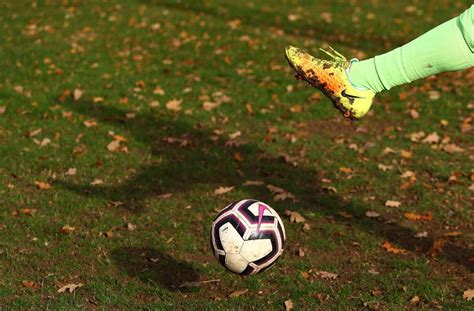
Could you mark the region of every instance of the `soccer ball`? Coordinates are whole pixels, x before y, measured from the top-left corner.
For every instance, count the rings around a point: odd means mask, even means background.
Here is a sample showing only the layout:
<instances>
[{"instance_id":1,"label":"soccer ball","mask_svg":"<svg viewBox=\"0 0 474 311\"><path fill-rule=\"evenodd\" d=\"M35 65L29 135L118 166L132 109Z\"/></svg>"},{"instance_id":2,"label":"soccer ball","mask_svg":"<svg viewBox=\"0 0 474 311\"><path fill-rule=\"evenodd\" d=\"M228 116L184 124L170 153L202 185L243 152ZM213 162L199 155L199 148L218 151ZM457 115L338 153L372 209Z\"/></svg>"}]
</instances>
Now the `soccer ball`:
<instances>
[{"instance_id":1,"label":"soccer ball","mask_svg":"<svg viewBox=\"0 0 474 311\"><path fill-rule=\"evenodd\" d=\"M243 275L252 275L263 271L269 268L283 252L283 248L286 237L283 223L276 211L266 204L262 202L255 200L246 199L232 203L223 209L217 216L212 224L211 237L211 246L215 256L224 267L235 273Z\"/></svg>"}]
</instances>

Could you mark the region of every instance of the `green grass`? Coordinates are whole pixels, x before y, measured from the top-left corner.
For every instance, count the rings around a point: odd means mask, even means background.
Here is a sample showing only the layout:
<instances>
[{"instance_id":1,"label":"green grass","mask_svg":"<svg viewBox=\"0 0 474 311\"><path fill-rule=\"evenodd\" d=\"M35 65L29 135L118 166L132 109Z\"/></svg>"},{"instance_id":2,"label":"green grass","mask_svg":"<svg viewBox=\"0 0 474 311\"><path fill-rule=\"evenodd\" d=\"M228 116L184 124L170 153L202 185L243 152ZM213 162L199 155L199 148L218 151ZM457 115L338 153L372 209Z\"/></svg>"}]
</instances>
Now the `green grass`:
<instances>
[{"instance_id":1,"label":"green grass","mask_svg":"<svg viewBox=\"0 0 474 311\"><path fill-rule=\"evenodd\" d=\"M467 72L444 74L378 95L372 114L358 123L346 124L326 99L311 100L314 90L294 80L282 54L286 44L295 44L314 52L327 42L347 56L362 52L369 56L392 49L461 12L470 1L424 1L415 13L404 13L411 0L386 3L359 1L249 1L232 3L221 1L88 1L2 1L0 5L0 107L7 107L0 117L0 306L6 309L261 309L284 309L284 300L292 299L296 310L401 309L431 309L466 310L474 308L461 294L473 285L472 212L472 132L460 132L462 120L472 114L472 81ZM209 228L217 211L232 201L254 197L271 205L283 216L285 210L300 211L312 228L308 231L284 218L288 239L284 255L270 271L246 279L226 272L213 257L208 245ZM450 154L407 139L408 134L421 131L447 136L465 152ZM246 180L259 180L296 194L299 202L275 201L265 186L243 186ZM435 240L452 231L462 231L462 236L448 238L439 255L428 255ZM203 101L216 101L217 91L231 98L213 111L204 111ZM106 150L114 134L125 138L126 153ZM409 221L402 216L406 212L422 214L432 211L432 221ZM406 254L391 254L380 247L384 241L407 250ZM408 170L416 173L416 181L405 190L401 174ZM171 99L182 100L182 110L176 113L165 108ZM314 273L321 270L339 274L336 280L323 280ZM72 293L57 293L61 285L83 283ZM221 186L235 186L234 191L215 197L212 191ZM217 279L221 281L176 289L184 283ZM84 91L78 101L63 93L77 89ZM53 188L43 191L34 186L37 181L48 182ZM228 144L230 134L241 131L237 145ZM229 293L244 289L250 290L238 298L228 298ZM429 100L428 90L440 91L440 99ZM403 203L397 208L383 206L388 199ZM409 118L408 109L418 109L420 119ZM368 210L380 213L378 220L364 216ZM331 13L332 23L323 22L322 12ZM400 149L413 152L412 158L400 157ZM416 239L414 234L427 230L428 238ZM460 172L457 183L449 183L451 174ZM376 167L381 163L394 168L385 172ZM69 234L60 231L66 225L76 228ZM340 171L341 166L354 169L351 175ZM85 127L84 121L96 121L96 127ZM157 85L165 91L163 95L153 93ZM417 305L409 303L414 296L421 297ZM34 281L34 288L23 285L23 281ZM304 248L305 257L298 257L298 248ZM337 189L337 193L323 189L329 186ZM397 151L384 155L386 147ZM282 155L289 155L292 161L283 161ZM65 173L75 167L75 176ZM30 216L24 209L37 210ZM238 152L244 161L234 159ZM290 13L298 18L289 22ZM104 183L91 185L98 178Z\"/></svg>"}]
</instances>

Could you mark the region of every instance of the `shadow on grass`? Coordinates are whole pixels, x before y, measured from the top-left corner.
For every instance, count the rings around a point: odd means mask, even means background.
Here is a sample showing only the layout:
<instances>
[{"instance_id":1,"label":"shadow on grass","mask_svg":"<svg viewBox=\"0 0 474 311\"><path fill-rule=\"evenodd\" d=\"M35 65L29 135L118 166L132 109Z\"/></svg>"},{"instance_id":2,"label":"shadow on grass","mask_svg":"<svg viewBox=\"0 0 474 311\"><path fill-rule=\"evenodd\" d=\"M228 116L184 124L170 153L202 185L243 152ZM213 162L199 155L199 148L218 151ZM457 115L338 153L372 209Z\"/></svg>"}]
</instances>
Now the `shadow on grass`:
<instances>
[{"instance_id":1,"label":"shadow on grass","mask_svg":"<svg viewBox=\"0 0 474 311\"><path fill-rule=\"evenodd\" d=\"M117 266L131 276L139 279L144 282L157 284L162 287L170 291L184 291L192 289L192 284L198 283L200 279L200 275L197 270L193 268L191 264L177 260L153 248L140 248L127 247L117 249L112 252L112 258Z\"/></svg>"},{"instance_id":2,"label":"shadow on grass","mask_svg":"<svg viewBox=\"0 0 474 311\"><path fill-rule=\"evenodd\" d=\"M203 124L193 124L183 116L178 119L173 119L165 114L159 117L158 113L138 114L133 120L125 117L126 112L114 107L84 102L78 102L67 106L101 123L107 122L121 128L122 132L151 147L152 158L147 165L140 167L132 178L120 184L112 186L95 186L74 184L64 181L58 181L58 185L82 195L99 197L105 200L124 202L124 207L133 212L145 212L148 200L164 193L185 194L195 188L204 185L208 188L214 189L223 185L240 186L247 180L260 180L284 188L295 194L300 201L296 204L292 204L290 209L311 211L327 217L333 217L338 221L338 212L350 213L354 218L342 220L344 223L378 236L419 255L426 254L434 243L433 238L419 239L414 237L416 232L399 224L370 219L365 216L367 210L363 205L352 202L346 202L336 195L322 190L319 184L316 170L297 166L287 163L276 156L270 155L251 142L233 147L221 138L212 140L213 129ZM448 260L474 271L473 265L469 262L469 258L474 257L474 251L465 246L452 243L448 241L441 255ZM255 198L265 201L271 202L271 194L263 187L249 187L245 189ZM247 160L241 162L235 161L233 155L238 152ZM363 184L359 190L364 191ZM274 204L278 210L279 204Z\"/></svg>"},{"instance_id":3,"label":"shadow on grass","mask_svg":"<svg viewBox=\"0 0 474 311\"><path fill-rule=\"evenodd\" d=\"M394 46L402 45L406 40L386 33L382 35L378 35L375 33L368 33L364 31L352 32L348 35L347 30L350 25L327 23L318 18L310 19L302 19L292 22L288 22L287 14L291 12L280 12L273 10L270 5L263 9L258 9L253 7L242 5L235 5L239 2L233 2L227 1L220 6L212 6L203 1L181 1L183 2L164 0L139 0L143 3L173 10L177 10L191 13L197 15L207 15L215 19L221 19L226 21L237 19L241 20L243 24L259 27L281 29L288 35L312 38L325 42L334 44L334 42L354 48L363 49L369 42L379 42L373 46L375 52L379 50L384 51ZM352 8L345 3L341 3L338 10L344 12L349 16L352 14ZM315 12L315 16L319 16L322 12Z\"/></svg>"}]
</instances>

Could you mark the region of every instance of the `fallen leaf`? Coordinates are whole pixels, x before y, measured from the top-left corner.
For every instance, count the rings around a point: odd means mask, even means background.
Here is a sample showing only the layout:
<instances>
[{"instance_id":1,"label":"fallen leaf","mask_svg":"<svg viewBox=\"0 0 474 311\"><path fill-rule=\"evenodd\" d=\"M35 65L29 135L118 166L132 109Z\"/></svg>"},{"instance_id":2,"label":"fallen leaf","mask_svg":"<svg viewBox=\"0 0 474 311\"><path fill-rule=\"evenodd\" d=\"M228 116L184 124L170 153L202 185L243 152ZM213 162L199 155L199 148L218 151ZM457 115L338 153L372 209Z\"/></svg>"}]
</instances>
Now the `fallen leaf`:
<instances>
[{"instance_id":1,"label":"fallen leaf","mask_svg":"<svg viewBox=\"0 0 474 311\"><path fill-rule=\"evenodd\" d=\"M415 173L409 170L408 170L404 172L400 175L400 177L405 179L408 178L416 180L416 176Z\"/></svg>"},{"instance_id":2,"label":"fallen leaf","mask_svg":"<svg viewBox=\"0 0 474 311\"><path fill-rule=\"evenodd\" d=\"M293 303L291 299L289 300L284 301L285 309L285 311L289 311L293 309L294 305L293 307Z\"/></svg>"},{"instance_id":3,"label":"fallen leaf","mask_svg":"<svg viewBox=\"0 0 474 311\"><path fill-rule=\"evenodd\" d=\"M241 131L237 131L228 135L230 139L234 139L240 136L241 136Z\"/></svg>"},{"instance_id":4,"label":"fallen leaf","mask_svg":"<svg viewBox=\"0 0 474 311\"><path fill-rule=\"evenodd\" d=\"M77 169L75 168L69 168L68 171L66 171L65 175L69 176L73 176L77 174Z\"/></svg>"},{"instance_id":5,"label":"fallen leaf","mask_svg":"<svg viewBox=\"0 0 474 311\"><path fill-rule=\"evenodd\" d=\"M22 280L22 285L25 287L34 289L38 289L40 287L39 284L33 281L28 280L24 280L23 282Z\"/></svg>"},{"instance_id":6,"label":"fallen leaf","mask_svg":"<svg viewBox=\"0 0 474 311\"><path fill-rule=\"evenodd\" d=\"M410 299L410 303L413 305L418 304L416 303L420 302L420 298L419 296L415 296Z\"/></svg>"},{"instance_id":7,"label":"fallen leaf","mask_svg":"<svg viewBox=\"0 0 474 311\"><path fill-rule=\"evenodd\" d=\"M77 101L82 97L83 93L83 91L79 89L75 89L73 92L73 97L75 101Z\"/></svg>"},{"instance_id":8,"label":"fallen leaf","mask_svg":"<svg viewBox=\"0 0 474 311\"><path fill-rule=\"evenodd\" d=\"M213 102L207 101L205 101L202 106L204 110L209 111L210 111L220 106L220 103Z\"/></svg>"},{"instance_id":9,"label":"fallen leaf","mask_svg":"<svg viewBox=\"0 0 474 311\"><path fill-rule=\"evenodd\" d=\"M282 193L286 191L282 188L269 184L268 186L267 184L267 189L271 191L273 193Z\"/></svg>"},{"instance_id":10,"label":"fallen leaf","mask_svg":"<svg viewBox=\"0 0 474 311\"><path fill-rule=\"evenodd\" d=\"M90 185L94 186L96 185L100 185L104 183L101 179L93 179L95 180L91 182Z\"/></svg>"},{"instance_id":11,"label":"fallen leaf","mask_svg":"<svg viewBox=\"0 0 474 311\"><path fill-rule=\"evenodd\" d=\"M413 119L418 119L419 117L419 113L418 111L414 109L410 109L409 111L410 115L412 118Z\"/></svg>"},{"instance_id":12,"label":"fallen leaf","mask_svg":"<svg viewBox=\"0 0 474 311\"><path fill-rule=\"evenodd\" d=\"M347 174L350 174L354 171L350 168L346 167L340 167L339 170L340 171Z\"/></svg>"},{"instance_id":13,"label":"fallen leaf","mask_svg":"<svg viewBox=\"0 0 474 311\"><path fill-rule=\"evenodd\" d=\"M456 237L462 235L462 232L456 231L452 231L454 232L449 232L444 234L443 236L448 237Z\"/></svg>"},{"instance_id":14,"label":"fallen leaf","mask_svg":"<svg viewBox=\"0 0 474 311\"><path fill-rule=\"evenodd\" d=\"M229 298L235 298L243 295L248 292L248 289L243 289L245 290L241 290L235 291L233 292L228 295Z\"/></svg>"},{"instance_id":15,"label":"fallen leaf","mask_svg":"<svg viewBox=\"0 0 474 311\"><path fill-rule=\"evenodd\" d=\"M434 132L425 137L421 142L423 143L430 144L434 144L439 142L440 140L440 138L436 132Z\"/></svg>"},{"instance_id":16,"label":"fallen leaf","mask_svg":"<svg viewBox=\"0 0 474 311\"><path fill-rule=\"evenodd\" d=\"M463 292L463 298L468 301L471 301L474 297L474 289L469 289Z\"/></svg>"},{"instance_id":17,"label":"fallen leaf","mask_svg":"<svg viewBox=\"0 0 474 311\"><path fill-rule=\"evenodd\" d=\"M422 231L424 232L420 232L414 235L415 238L424 238L428 237L428 235L427 231Z\"/></svg>"},{"instance_id":18,"label":"fallen leaf","mask_svg":"<svg viewBox=\"0 0 474 311\"><path fill-rule=\"evenodd\" d=\"M388 207L397 207L401 206L401 203L397 201L389 200L385 202L385 206Z\"/></svg>"},{"instance_id":19,"label":"fallen leaf","mask_svg":"<svg viewBox=\"0 0 474 311\"><path fill-rule=\"evenodd\" d=\"M43 129L39 128L38 129L30 131L25 135L28 137L33 137L37 135L43 131L41 130Z\"/></svg>"},{"instance_id":20,"label":"fallen leaf","mask_svg":"<svg viewBox=\"0 0 474 311\"><path fill-rule=\"evenodd\" d=\"M39 147L43 147L48 145L52 142L51 141L49 138L45 138L39 142Z\"/></svg>"},{"instance_id":21,"label":"fallen leaf","mask_svg":"<svg viewBox=\"0 0 474 311\"><path fill-rule=\"evenodd\" d=\"M19 210L19 213L22 214L30 216L33 216L37 211L37 209L23 208Z\"/></svg>"},{"instance_id":22,"label":"fallen leaf","mask_svg":"<svg viewBox=\"0 0 474 311\"><path fill-rule=\"evenodd\" d=\"M442 151L443 150L448 153L459 153L465 151L462 148L454 144L447 144L442 147Z\"/></svg>"},{"instance_id":23,"label":"fallen leaf","mask_svg":"<svg viewBox=\"0 0 474 311\"><path fill-rule=\"evenodd\" d=\"M335 279L339 276L337 274L325 271L318 271L317 270L316 275L322 278L323 279Z\"/></svg>"},{"instance_id":24,"label":"fallen leaf","mask_svg":"<svg viewBox=\"0 0 474 311\"><path fill-rule=\"evenodd\" d=\"M170 198L174 195L171 193L165 193L157 196L159 197L157 198L166 199Z\"/></svg>"},{"instance_id":25,"label":"fallen leaf","mask_svg":"<svg viewBox=\"0 0 474 311\"><path fill-rule=\"evenodd\" d=\"M433 256L433 257L438 255L442 250L446 242L446 240L442 238L439 238L434 241L432 246L430 250L428 251L428 255Z\"/></svg>"},{"instance_id":26,"label":"fallen leaf","mask_svg":"<svg viewBox=\"0 0 474 311\"><path fill-rule=\"evenodd\" d=\"M95 96L97 97L93 97L93 102L95 103L99 103L104 101L104 98L103 97Z\"/></svg>"},{"instance_id":27,"label":"fallen leaf","mask_svg":"<svg viewBox=\"0 0 474 311\"><path fill-rule=\"evenodd\" d=\"M413 153L410 151L405 150L401 150L400 153L400 154L403 158L407 158L408 159L412 157Z\"/></svg>"},{"instance_id":28,"label":"fallen leaf","mask_svg":"<svg viewBox=\"0 0 474 311\"><path fill-rule=\"evenodd\" d=\"M5 113L6 109L6 106L0 106L0 115L4 113Z\"/></svg>"},{"instance_id":29,"label":"fallen leaf","mask_svg":"<svg viewBox=\"0 0 474 311\"><path fill-rule=\"evenodd\" d=\"M416 221L421 220L425 220L429 221L432 220L432 214L433 213L429 212L425 215L421 215L413 213L407 212L408 213L404 213L404 217L409 220Z\"/></svg>"},{"instance_id":30,"label":"fallen leaf","mask_svg":"<svg viewBox=\"0 0 474 311\"><path fill-rule=\"evenodd\" d=\"M392 168L394 167L390 165L378 164L378 168L383 171L386 171L394 169Z\"/></svg>"},{"instance_id":31,"label":"fallen leaf","mask_svg":"<svg viewBox=\"0 0 474 311\"><path fill-rule=\"evenodd\" d=\"M115 152L115 151L119 150L120 146L120 141L118 140L114 140L107 145L107 150L111 152Z\"/></svg>"},{"instance_id":32,"label":"fallen leaf","mask_svg":"<svg viewBox=\"0 0 474 311\"><path fill-rule=\"evenodd\" d=\"M178 112L182 109L181 104L182 104L182 100L173 99L173 100L168 101L166 104L166 108L169 110L173 111Z\"/></svg>"},{"instance_id":33,"label":"fallen leaf","mask_svg":"<svg viewBox=\"0 0 474 311\"><path fill-rule=\"evenodd\" d=\"M386 241L382 244L382 248L383 248L389 252L392 253L397 254L401 254L406 253L406 250L401 248L398 248L394 246L390 243Z\"/></svg>"},{"instance_id":34,"label":"fallen leaf","mask_svg":"<svg viewBox=\"0 0 474 311\"><path fill-rule=\"evenodd\" d=\"M407 135L408 138L413 142L418 142L426 135L425 132L421 131L417 132L414 132Z\"/></svg>"},{"instance_id":35,"label":"fallen leaf","mask_svg":"<svg viewBox=\"0 0 474 311\"><path fill-rule=\"evenodd\" d=\"M365 215L370 218L377 218L381 215L380 214L374 211L366 211Z\"/></svg>"},{"instance_id":36,"label":"fallen leaf","mask_svg":"<svg viewBox=\"0 0 474 311\"><path fill-rule=\"evenodd\" d=\"M127 223L127 230L132 231L134 231L137 227L137 226L131 223Z\"/></svg>"},{"instance_id":37,"label":"fallen leaf","mask_svg":"<svg viewBox=\"0 0 474 311\"><path fill-rule=\"evenodd\" d=\"M60 230L60 232L65 234L69 234L75 231L75 228L68 225L64 225Z\"/></svg>"},{"instance_id":38,"label":"fallen leaf","mask_svg":"<svg viewBox=\"0 0 474 311\"><path fill-rule=\"evenodd\" d=\"M274 196L273 199L275 202L282 201L289 199L294 200L295 202L296 198L292 193L288 192L284 191L286 192L279 193Z\"/></svg>"},{"instance_id":39,"label":"fallen leaf","mask_svg":"<svg viewBox=\"0 0 474 311\"><path fill-rule=\"evenodd\" d=\"M22 94L24 90L24 88L20 85L15 85L14 87L14 91L19 94Z\"/></svg>"},{"instance_id":40,"label":"fallen leaf","mask_svg":"<svg viewBox=\"0 0 474 311\"><path fill-rule=\"evenodd\" d=\"M214 195L219 195L227 193L231 191L236 187L232 186L229 186L231 187L220 187L214 190Z\"/></svg>"},{"instance_id":41,"label":"fallen leaf","mask_svg":"<svg viewBox=\"0 0 474 311\"><path fill-rule=\"evenodd\" d=\"M35 181L34 183L37 187L38 189L43 190L48 190L52 188L52 186L48 183L47 182Z\"/></svg>"},{"instance_id":42,"label":"fallen leaf","mask_svg":"<svg viewBox=\"0 0 474 311\"><path fill-rule=\"evenodd\" d=\"M63 286L59 288L57 292L60 293L68 292L71 293L75 291L78 288L82 287L85 284L80 283L76 284L72 284L72 283Z\"/></svg>"},{"instance_id":43,"label":"fallen leaf","mask_svg":"<svg viewBox=\"0 0 474 311\"><path fill-rule=\"evenodd\" d=\"M306 221L306 220L300 213L288 210L287 211L286 209L285 214L290 217L290 221L294 223L301 223Z\"/></svg>"}]
</instances>

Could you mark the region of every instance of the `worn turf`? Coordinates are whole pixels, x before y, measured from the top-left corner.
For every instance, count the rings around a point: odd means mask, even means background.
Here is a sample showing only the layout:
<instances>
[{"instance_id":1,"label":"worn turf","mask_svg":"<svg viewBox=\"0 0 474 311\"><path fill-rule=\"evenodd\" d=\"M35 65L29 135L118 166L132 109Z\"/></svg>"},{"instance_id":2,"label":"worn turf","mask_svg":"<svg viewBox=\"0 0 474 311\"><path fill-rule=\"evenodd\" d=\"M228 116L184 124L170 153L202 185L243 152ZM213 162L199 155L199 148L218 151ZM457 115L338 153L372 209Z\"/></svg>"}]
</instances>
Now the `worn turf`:
<instances>
[{"instance_id":1,"label":"worn turf","mask_svg":"<svg viewBox=\"0 0 474 311\"><path fill-rule=\"evenodd\" d=\"M377 95L372 112L358 123L346 123L328 100L294 78L284 58L284 47L290 43L317 54L319 47L329 44L347 56L363 58L394 48L466 9L471 1L384 1L137 1L14 1L0 1L0 306L4 309L268 309L285 309L285 301L299 310L373 309L378 310L423 309L472 310L474 302L463 299L463 292L474 286L473 214L473 71L444 74ZM218 211L232 201L251 197L270 204L284 217L288 238L284 254L272 269L258 276L240 277L225 271L215 260L208 245L211 222ZM268 185L278 186L298 198L275 201ZM306 223L291 223L284 211L300 212ZM215 188L236 187L226 194L214 195ZM70 292L57 292L70 284L83 285ZM261 181L263 185L244 186L246 181ZM336 279L326 278L323 271L337 274Z\"/></svg>"}]
</instances>

